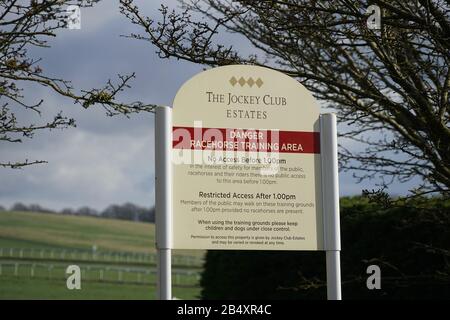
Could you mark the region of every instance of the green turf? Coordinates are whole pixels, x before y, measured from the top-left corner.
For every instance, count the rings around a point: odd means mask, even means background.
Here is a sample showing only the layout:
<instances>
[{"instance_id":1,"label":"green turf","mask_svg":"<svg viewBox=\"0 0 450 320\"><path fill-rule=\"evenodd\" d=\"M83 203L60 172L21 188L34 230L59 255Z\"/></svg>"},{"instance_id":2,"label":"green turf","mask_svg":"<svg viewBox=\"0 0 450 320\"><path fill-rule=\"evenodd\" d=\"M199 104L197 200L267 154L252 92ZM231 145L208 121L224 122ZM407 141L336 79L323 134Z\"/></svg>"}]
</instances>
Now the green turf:
<instances>
[{"instance_id":1,"label":"green turf","mask_svg":"<svg viewBox=\"0 0 450 320\"><path fill-rule=\"evenodd\" d=\"M1 248L19 248L28 249L32 248L47 249L62 249L67 248L63 246L59 246L55 244L51 244L38 241L28 240L9 238L5 238L0 235L0 244ZM2 213L0 213L0 219L1 221L1 217Z\"/></svg>"},{"instance_id":2,"label":"green turf","mask_svg":"<svg viewBox=\"0 0 450 320\"><path fill-rule=\"evenodd\" d=\"M62 215L22 212L2 212L0 215L0 237L9 240L17 240L21 242L34 242L40 245L71 248L90 249L95 244L99 250L146 252L153 251L154 243L154 225L147 223L140 223L110 219L104 219L89 217L66 216Z\"/></svg>"},{"instance_id":3,"label":"green turf","mask_svg":"<svg viewBox=\"0 0 450 320\"><path fill-rule=\"evenodd\" d=\"M154 224L102 218L73 216L54 214L23 212L4 212L0 213L0 248L59 248L90 250L94 244L99 251L113 251L150 253L155 251L154 239L155 229ZM173 253L179 255L203 256L205 251L197 250L178 250Z\"/></svg>"},{"instance_id":4,"label":"green turf","mask_svg":"<svg viewBox=\"0 0 450 320\"><path fill-rule=\"evenodd\" d=\"M144 284L156 284L156 270L147 268L119 267L106 264L90 265L85 265L77 263L81 270L81 280L88 282L116 282L120 284L122 282ZM0 261L0 284L2 277L47 279L51 280L58 279L67 279L66 270L69 264L60 262L56 263L24 263L19 260L13 261ZM194 286L198 285L197 273L189 273L184 269L174 269L172 275L173 286Z\"/></svg>"},{"instance_id":5,"label":"green turf","mask_svg":"<svg viewBox=\"0 0 450 320\"><path fill-rule=\"evenodd\" d=\"M133 262L135 255L140 253L151 254L155 252L154 241L154 224L101 218L69 216L50 214L23 212L0 212L0 246L2 270L0 274L0 299L153 299L155 295L154 284L155 280L151 265ZM68 263L80 265L83 271L82 291L68 290L65 285L65 267ZM195 299L199 294L201 288L174 286L173 291L176 297L182 299ZM173 279L184 285L197 283L196 275L174 275ZM92 245L96 246L99 254L106 254L108 259L89 261L89 256L84 257L84 253L92 252ZM175 256L181 255L201 257L205 251L181 251L174 251ZM198 272L200 267L176 267L179 273L191 270ZM126 270L134 267L144 268L144 273ZM100 269L103 269L103 280L115 283L99 281ZM32 277L31 264L36 265ZM17 272L14 266L17 262L20 265ZM49 274L49 265L54 267ZM118 268L123 270L120 273L120 282ZM75 260L71 255L75 251ZM61 252L66 252L63 259ZM127 255L131 258L129 262Z\"/></svg>"},{"instance_id":6,"label":"green turf","mask_svg":"<svg viewBox=\"0 0 450 320\"><path fill-rule=\"evenodd\" d=\"M67 290L65 279L57 280L37 279L3 276L0 279L0 299L88 299L111 299L118 300L141 299L155 299L155 287L151 285L113 284L108 283L82 282L80 290ZM174 287L173 294L176 298L183 299L198 299L200 288L180 288Z\"/></svg>"}]
</instances>

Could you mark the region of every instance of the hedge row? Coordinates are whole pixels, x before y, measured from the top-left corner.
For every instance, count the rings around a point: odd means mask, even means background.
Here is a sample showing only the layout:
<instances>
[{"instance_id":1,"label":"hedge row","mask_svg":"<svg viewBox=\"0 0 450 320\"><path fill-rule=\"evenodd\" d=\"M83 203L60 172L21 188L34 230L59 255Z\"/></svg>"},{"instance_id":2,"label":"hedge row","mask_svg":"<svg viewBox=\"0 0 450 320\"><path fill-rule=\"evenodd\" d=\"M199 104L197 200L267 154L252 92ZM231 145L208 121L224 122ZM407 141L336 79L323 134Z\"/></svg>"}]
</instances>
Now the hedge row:
<instances>
[{"instance_id":1,"label":"hedge row","mask_svg":"<svg viewBox=\"0 0 450 320\"><path fill-rule=\"evenodd\" d=\"M341 259L342 279L342 291L344 299L381 299L450 298L450 203L439 198L427 200L426 205L393 207L386 209L381 208L360 197L341 199L341 223L342 245ZM251 251L208 251L201 282L203 299L326 299L325 253L321 252ZM367 277L367 267L372 264L378 265L381 270L381 290L368 290L366 285Z\"/></svg>"}]
</instances>

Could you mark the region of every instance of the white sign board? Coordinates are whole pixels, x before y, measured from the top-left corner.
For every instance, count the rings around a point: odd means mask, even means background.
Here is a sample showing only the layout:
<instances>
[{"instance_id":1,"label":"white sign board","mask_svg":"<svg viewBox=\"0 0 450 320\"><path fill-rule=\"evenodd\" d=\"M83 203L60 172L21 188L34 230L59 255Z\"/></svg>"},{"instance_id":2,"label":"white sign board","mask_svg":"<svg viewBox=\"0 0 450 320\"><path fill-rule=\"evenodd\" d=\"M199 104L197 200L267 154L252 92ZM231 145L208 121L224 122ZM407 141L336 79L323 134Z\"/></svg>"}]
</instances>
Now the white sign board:
<instances>
[{"instance_id":1,"label":"white sign board","mask_svg":"<svg viewBox=\"0 0 450 320\"><path fill-rule=\"evenodd\" d=\"M284 74L267 68L243 65L233 65L208 70L193 77L182 86L175 97L172 114L173 136L172 164L173 176L173 248L178 249L301 250L324 250L319 107L312 95L296 80Z\"/></svg>"}]
</instances>

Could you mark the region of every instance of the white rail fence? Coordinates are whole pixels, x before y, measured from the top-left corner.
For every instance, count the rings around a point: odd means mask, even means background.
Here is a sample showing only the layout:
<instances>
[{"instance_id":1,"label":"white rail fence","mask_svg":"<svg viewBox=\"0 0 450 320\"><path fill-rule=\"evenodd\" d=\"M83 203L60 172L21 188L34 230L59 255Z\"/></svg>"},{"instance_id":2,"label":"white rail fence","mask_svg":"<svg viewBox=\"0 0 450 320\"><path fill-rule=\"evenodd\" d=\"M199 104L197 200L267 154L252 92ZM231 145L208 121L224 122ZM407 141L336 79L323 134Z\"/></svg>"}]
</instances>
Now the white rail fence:
<instances>
[{"instance_id":1,"label":"white rail fence","mask_svg":"<svg viewBox=\"0 0 450 320\"><path fill-rule=\"evenodd\" d=\"M150 264L156 264L156 253L125 252L84 250L50 249L22 248L0 248L0 258L29 259L80 261L93 261L106 262L127 263ZM199 257L183 255L173 255L172 260L174 266L199 267L203 266L203 259Z\"/></svg>"},{"instance_id":2,"label":"white rail fence","mask_svg":"<svg viewBox=\"0 0 450 320\"><path fill-rule=\"evenodd\" d=\"M112 267L97 265L93 266L87 265L80 265L81 275L81 281L100 282L106 282L151 285L156 284L156 270L145 268L133 268L110 266ZM0 262L0 279L3 277L22 277L48 279L58 279L65 280L69 276L65 273L67 265L60 264L42 263ZM179 286L195 287L199 285L200 275L199 271L187 270L172 270L173 285Z\"/></svg>"}]
</instances>

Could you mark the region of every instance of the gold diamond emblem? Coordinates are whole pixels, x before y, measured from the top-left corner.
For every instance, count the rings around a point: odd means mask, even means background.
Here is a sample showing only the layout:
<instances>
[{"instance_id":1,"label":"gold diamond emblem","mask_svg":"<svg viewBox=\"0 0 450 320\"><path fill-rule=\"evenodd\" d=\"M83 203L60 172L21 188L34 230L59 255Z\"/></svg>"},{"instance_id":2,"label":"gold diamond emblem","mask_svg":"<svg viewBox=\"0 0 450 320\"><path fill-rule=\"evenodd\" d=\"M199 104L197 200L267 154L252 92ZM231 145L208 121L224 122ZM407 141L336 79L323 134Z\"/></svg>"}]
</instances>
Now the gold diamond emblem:
<instances>
[{"instance_id":1,"label":"gold diamond emblem","mask_svg":"<svg viewBox=\"0 0 450 320\"><path fill-rule=\"evenodd\" d=\"M262 82L261 78L258 78L255 83L256 83L257 86L260 87L263 85L263 80Z\"/></svg>"},{"instance_id":2,"label":"gold diamond emblem","mask_svg":"<svg viewBox=\"0 0 450 320\"><path fill-rule=\"evenodd\" d=\"M244 86L246 82L246 80L242 77L241 77L238 82L241 86Z\"/></svg>"},{"instance_id":3,"label":"gold diamond emblem","mask_svg":"<svg viewBox=\"0 0 450 320\"><path fill-rule=\"evenodd\" d=\"M232 86L235 86L237 82L238 82L234 76L229 80L229 81Z\"/></svg>"},{"instance_id":4,"label":"gold diamond emblem","mask_svg":"<svg viewBox=\"0 0 450 320\"><path fill-rule=\"evenodd\" d=\"M251 77L247 80L247 84L251 87L255 84L255 82Z\"/></svg>"}]
</instances>

